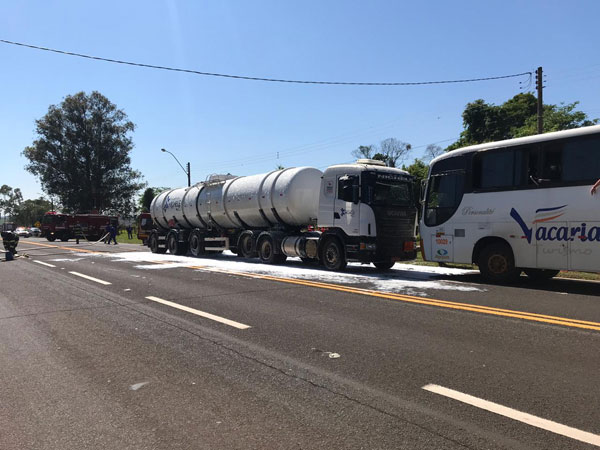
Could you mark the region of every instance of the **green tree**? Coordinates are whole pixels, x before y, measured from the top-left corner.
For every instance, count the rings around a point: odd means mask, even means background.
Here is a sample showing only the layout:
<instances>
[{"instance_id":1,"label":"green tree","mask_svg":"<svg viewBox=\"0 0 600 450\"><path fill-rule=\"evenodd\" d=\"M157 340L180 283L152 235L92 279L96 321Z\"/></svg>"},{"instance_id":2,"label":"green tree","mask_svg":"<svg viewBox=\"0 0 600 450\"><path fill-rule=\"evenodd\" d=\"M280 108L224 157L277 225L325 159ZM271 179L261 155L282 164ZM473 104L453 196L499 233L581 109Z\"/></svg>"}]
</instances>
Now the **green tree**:
<instances>
[{"instance_id":1,"label":"green tree","mask_svg":"<svg viewBox=\"0 0 600 450\"><path fill-rule=\"evenodd\" d=\"M488 104L484 100L479 99L467 104L462 115L464 128L458 140L446 148L447 151L471 145L537 134L537 99L532 93L521 93L508 100L501 105ZM567 105L544 105L544 132L556 131L596 124L598 119L589 120L585 113L575 110L579 102L575 102Z\"/></svg>"},{"instance_id":2,"label":"green tree","mask_svg":"<svg viewBox=\"0 0 600 450\"><path fill-rule=\"evenodd\" d=\"M145 212L149 212L151 203L156 195L170 188L166 187L147 187L144 191L140 197L138 203L140 212L144 213Z\"/></svg>"},{"instance_id":3,"label":"green tree","mask_svg":"<svg viewBox=\"0 0 600 450\"><path fill-rule=\"evenodd\" d=\"M7 185L2 185L0 188L0 208L3 212L5 217L14 217L16 211L21 203L23 199L22 194L19 188L13 188Z\"/></svg>"},{"instance_id":4,"label":"green tree","mask_svg":"<svg viewBox=\"0 0 600 450\"><path fill-rule=\"evenodd\" d=\"M25 226L33 226L36 222L41 221L45 213L51 210L51 204L52 203L42 198L38 198L40 199L28 200L23 201L16 209L14 215L14 220L17 224Z\"/></svg>"},{"instance_id":5,"label":"green tree","mask_svg":"<svg viewBox=\"0 0 600 450\"><path fill-rule=\"evenodd\" d=\"M415 177L416 181L420 183L421 180L426 179L428 172L428 165L422 160L417 158L411 165L407 166L403 165L401 169L405 170Z\"/></svg>"},{"instance_id":6,"label":"green tree","mask_svg":"<svg viewBox=\"0 0 600 450\"><path fill-rule=\"evenodd\" d=\"M59 198L65 210L76 212L87 212L93 210L117 212L132 210L134 194L145 185L141 181L141 174L130 167L130 152L134 146L130 134L135 128L124 112L118 108L99 92L94 91L89 96L82 92L66 97L60 105L51 105L44 117L36 121L36 130L38 137L31 146L24 149L23 154L30 162L25 169L39 177L44 191Z\"/></svg>"}]
</instances>

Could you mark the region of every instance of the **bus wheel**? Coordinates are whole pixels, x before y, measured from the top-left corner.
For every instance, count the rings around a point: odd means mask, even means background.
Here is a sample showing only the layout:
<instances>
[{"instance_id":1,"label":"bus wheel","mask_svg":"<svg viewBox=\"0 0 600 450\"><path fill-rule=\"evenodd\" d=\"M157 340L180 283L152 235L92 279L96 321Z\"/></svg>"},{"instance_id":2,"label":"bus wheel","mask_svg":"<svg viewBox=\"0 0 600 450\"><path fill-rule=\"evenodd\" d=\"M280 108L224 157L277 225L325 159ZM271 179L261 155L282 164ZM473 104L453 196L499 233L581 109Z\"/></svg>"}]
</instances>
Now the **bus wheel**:
<instances>
[{"instance_id":1,"label":"bus wheel","mask_svg":"<svg viewBox=\"0 0 600 450\"><path fill-rule=\"evenodd\" d=\"M556 276L561 270L544 269L540 269L528 268L523 270L527 276L533 280L547 280L552 278Z\"/></svg>"},{"instance_id":2,"label":"bus wheel","mask_svg":"<svg viewBox=\"0 0 600 450\"><path fill-rule=\"evenodd\" d=\"M481 252L478 264L481 274L486 281L497 282L507 282L516 280L520 274L520 270L514 267L514 257L512 251L508 245L500 243L494 243L484 248Z\"/></svg>"},{"instance_id":3,"label":"bus wheel","mask_svg":"<svg viewBox=\"0 0 600 450\"><path fill-rule=\"evenodd\" d=\"M157 234L152 234L149 238L149 246L150 248L152 253L156 253L161 254L165 253L167 249L163 247L163 248L160 247L158 242L158 238Z\"/></svg>"},{"instance_id":4,"label":"bus wheel","mask_svg":"<svg viewBox=\"0 0 600 450\"><path fill-rule=\"evenodd\" d=\"M382 261L378 262L375 262L373 263L376 268L383 271L386 271L390 269L394 266L395 262L393 261Z\"/></svg>"},{"instance_id":5,"label":"bus wheel","mask_svg":"<svg viewBox=\"0 0 600 450\"><path fill-rule=\"evenodd\" d=\"M336 238L329 238L325 243L322 252L322 260L323 264L327 270L337 271L342 270L346 267L347 263L343 251L342 246Z\"/></svg>"}]
</instances>

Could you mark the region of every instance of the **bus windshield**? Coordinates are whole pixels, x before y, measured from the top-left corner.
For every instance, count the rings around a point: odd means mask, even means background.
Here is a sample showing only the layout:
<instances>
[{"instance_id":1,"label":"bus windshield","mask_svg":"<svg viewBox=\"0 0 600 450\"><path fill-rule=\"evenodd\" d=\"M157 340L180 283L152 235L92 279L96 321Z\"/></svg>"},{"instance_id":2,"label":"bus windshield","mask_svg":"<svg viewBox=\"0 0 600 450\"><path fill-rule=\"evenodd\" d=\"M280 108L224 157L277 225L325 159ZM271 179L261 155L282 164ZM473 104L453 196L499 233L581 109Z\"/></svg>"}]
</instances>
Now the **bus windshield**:
<instances>
[{"instance_id":1,"label":"bus windshield","mask_svg":"<svg viewBox=\"0 0 600 450\"><path fill-rule=\"evenodd\" d=\"M414 205L412 187L412 183L408 177L401 175L386 173L365 173L363 176L363 201L369 205L383 207L409 207Z\"/></svg>"}]
</instances>

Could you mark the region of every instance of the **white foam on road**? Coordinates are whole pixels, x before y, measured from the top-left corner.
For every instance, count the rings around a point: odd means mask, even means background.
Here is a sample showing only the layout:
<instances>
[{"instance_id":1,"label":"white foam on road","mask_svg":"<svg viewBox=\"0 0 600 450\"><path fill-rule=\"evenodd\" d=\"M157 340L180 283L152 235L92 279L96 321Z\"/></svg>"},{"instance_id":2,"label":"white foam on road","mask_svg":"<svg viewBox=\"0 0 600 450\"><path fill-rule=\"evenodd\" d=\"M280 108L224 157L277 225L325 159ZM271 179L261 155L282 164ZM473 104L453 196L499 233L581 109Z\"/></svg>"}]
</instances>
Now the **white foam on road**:
<instances>
[{"instance_id":1,"label":"white foam on road","mask_svg":"<svg viewBox=\"0 0 600 450\"><path fill-rule=\"evenodd\" d=\"M125 262L136 263L135 268L145 270L163 270L190 267L191 266L202 267L198 270L239 272L280 277L358 286L388 292L426 296L426 290L484 291L484 289L464 283L448 282L440 278L446 276L458 276L476 273L475 271L462 269L404 264L397 264L388 272L379 272L373 266L350 263L344 272L331 272L317 266L304 265L298 258L289 258L284 265L268 265L240 258L229 252L210 258L198 258L165 254L155 254L147 252L128 252L124 253L111 253L91 255L111 258Z\"/></svg>"}]
</instances>

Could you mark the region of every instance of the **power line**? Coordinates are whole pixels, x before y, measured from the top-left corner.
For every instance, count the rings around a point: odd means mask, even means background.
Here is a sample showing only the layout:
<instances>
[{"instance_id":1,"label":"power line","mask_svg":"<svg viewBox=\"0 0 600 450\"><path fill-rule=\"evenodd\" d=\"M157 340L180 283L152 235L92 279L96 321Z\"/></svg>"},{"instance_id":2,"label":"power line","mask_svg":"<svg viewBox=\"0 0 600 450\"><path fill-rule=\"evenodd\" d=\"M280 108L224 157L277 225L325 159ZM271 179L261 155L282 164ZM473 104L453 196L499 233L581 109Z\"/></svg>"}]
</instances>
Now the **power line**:
<instances>
[{"instance_id":1,"label":"power line","mask_svg":"<svg viewBox=\"0 0 600 450\"><path fill-rule=\"evenodd\" d=\"M408 86L425 85L448 84L464 83L505 79L510 78L514 78L527 75L531 76L533 72L524 72L515 74L476 78L452 80L408 82L354 82L332 81L315 81L267 78L228 74L205 72L188 69L177 68L112 59L44 47L0 39L0 43L23 47L72 56L113 63L154 69L188 73L197 75L256 81L284 83L305 84L328 85L367 86Z\"/></svg>"}]
</instances>

